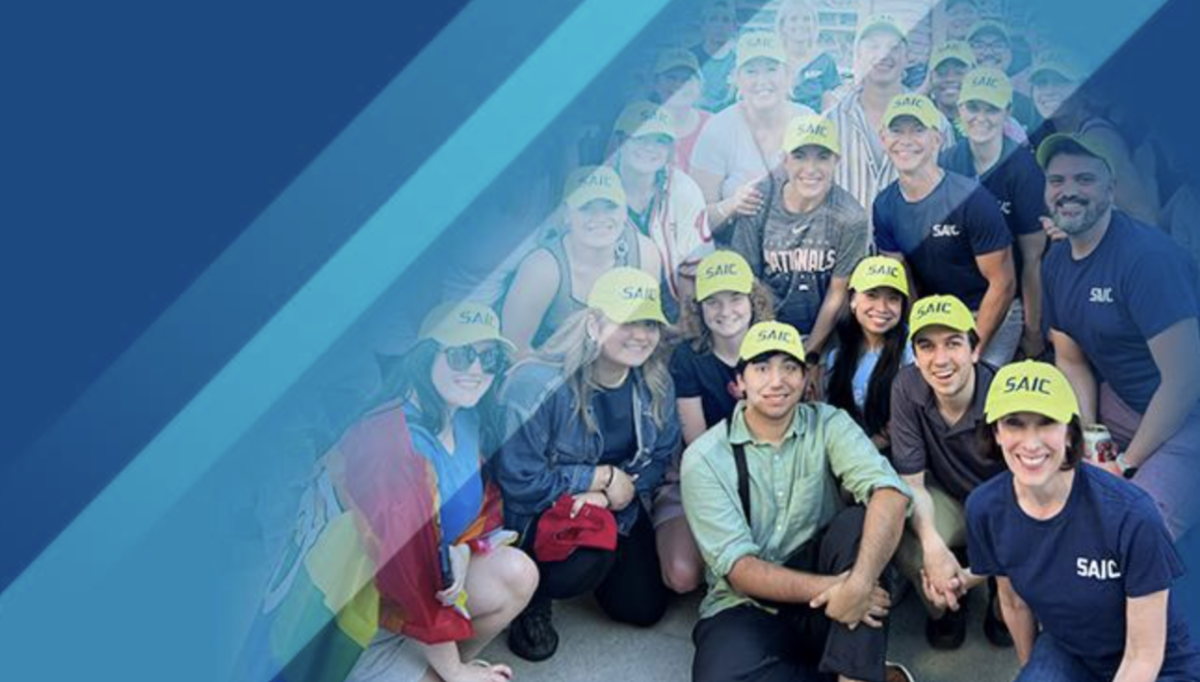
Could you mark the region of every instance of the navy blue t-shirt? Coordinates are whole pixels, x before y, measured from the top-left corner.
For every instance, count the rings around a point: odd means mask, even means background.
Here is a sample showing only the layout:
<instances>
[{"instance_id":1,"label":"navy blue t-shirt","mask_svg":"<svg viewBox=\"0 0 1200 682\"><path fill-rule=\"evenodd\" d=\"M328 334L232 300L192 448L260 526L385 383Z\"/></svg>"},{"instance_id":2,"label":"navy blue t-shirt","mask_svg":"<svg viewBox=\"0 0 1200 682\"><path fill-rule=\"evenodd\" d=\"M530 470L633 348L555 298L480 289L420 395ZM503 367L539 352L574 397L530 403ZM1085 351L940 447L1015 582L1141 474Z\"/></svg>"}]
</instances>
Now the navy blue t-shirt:
<instances>
[{"instance_id":1,"label":"navy blue t-shirt","mask_svg":"<svg viewBox=\"0 0 1200 682\"><path fill-rule=\"evenodd\" d=\"M670 372L675 386L677 398L689 398L700 397L706 425L710 428L731 415L739 399L739 392L736 387L735 368L724 363L713 352L698 353L693 349L690 342L684 342L674 349L670 363Z\"/></svg>"},{"instance_id":2,"label":"navy blue t-shirt","mask_svg":"<svg viewBox=\"0 0 1200 682\"><path fill-rule=\"evenodd\" d=\"M981 485L967 499L968 553L973 574L1007 577L1042 626L1064 649L1078 657L1103 679L1112 679L1125 649L1126 599L1146 596L1167 589L1185 570L1152 498L1130 483L1090 465L1079 466L1065 507L1050 520L1037 520L1027 515L1018 505L1011 472L1006 471ZM1165 672L1173 669L1195 671L1200 657L1190 640L1185 621L1172 593L1169 602Z\"/></svg>"},{"instance_id":3,"label":"navy blue t-shirt","mask_svg":"<svg viewBox=\"0 0 1200 682\"><path fill-rule=\"evenodd\" d=\"M976 181L952 172L945 172L943 179L927 197L915 203L908 202L901 193L898 180L885 188L875 200L873 207L875 241L878 251L902 254L909 264L922 296L937 294L950 294L959 298L972 310L977 310L989 284L978 268L975 257L1011 247L1012 237L994 196Z\"/></svg>"},{"instance_id":4,"label":"navy blue t-shirt","mask_svg":"<svg viewBox=\"0 0 1200 682\"><path fill-rule=\"evenodd\" d=\"M989 191L994 195L1014 241L1024 235L1042 232L1040 218L1048 214L1044 203L1045 176L1029 149L1005 137L999 161L981 176L976 173L975 161L968 142L958 144L942 154L941 163L943 168L979 181ZM1017 297L1019 297L1023 262L1023 256L1019 248L1014 248L1014 266L1017 277Z\"/></svg>"},{"instance_id":5,"label":"navy blue t-shirt","mask_svg":"<svg viewBox=\"0 0 1200 682\"><path fill-rule=\"evenodd\" d=\"M637 449L636 428L634 421L633 388L632 372L622 384L615 388L598 390L595 399L595 417L603 439L603 451L600 458L600 464L619 465L629 460Z\"/></svg>"},{"instance_id":6,"label":"navy blue t-shirt","mask_svg":"<svg viewBox=\"0 0 1200 682\"><path fill-rule=\"evenodd\" d=\"M1045 325L1074 339L1101 377L1129 407L1143 414L1162 379L1146 342L1177 322L1198 315L1193 266L1185 253L1165 233L1114 210L1108 231L1094 251L1081 261L1073 259L1067 239L1052 245L1042 263Z\"/></svg>"}]
</instances>

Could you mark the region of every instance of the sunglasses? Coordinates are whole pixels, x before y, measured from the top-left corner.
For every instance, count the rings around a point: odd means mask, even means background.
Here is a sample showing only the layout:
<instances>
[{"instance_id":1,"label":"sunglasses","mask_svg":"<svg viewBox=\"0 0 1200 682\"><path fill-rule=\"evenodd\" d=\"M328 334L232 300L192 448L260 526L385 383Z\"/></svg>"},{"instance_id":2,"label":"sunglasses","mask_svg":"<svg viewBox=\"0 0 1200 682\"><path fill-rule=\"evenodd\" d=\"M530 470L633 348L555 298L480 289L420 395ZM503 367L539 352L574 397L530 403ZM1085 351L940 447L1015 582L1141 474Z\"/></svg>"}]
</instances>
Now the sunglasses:
<instances>
[{"instance_id":1,"label":"sunglasses","mask_svg":"<svg viewBox=\"0 0 1200 682\"><path fill-rule=\"evenodd\" d=\"M497 374L502 372L507 368L508 358L503 349L497 346L492 346L480 352L473 346L468 345L447 348L443 351L450 369L457 372L464 372L469 370L477 359L479 360L483 371L488 374Z\"/></svg>"}]
</instances>

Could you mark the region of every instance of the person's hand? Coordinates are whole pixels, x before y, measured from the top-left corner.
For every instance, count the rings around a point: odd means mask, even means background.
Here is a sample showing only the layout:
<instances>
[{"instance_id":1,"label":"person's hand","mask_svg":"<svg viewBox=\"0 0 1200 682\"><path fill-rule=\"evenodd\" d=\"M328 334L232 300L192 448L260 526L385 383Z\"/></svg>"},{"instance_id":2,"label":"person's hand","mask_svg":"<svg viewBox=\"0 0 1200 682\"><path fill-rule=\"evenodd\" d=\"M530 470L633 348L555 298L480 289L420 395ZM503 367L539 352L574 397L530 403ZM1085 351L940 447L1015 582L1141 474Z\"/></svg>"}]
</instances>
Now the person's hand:
<instances>
[{"instance_id":1,"label":"person's hand","mask_svg":"<svg viewBox=\"0 0 1200 682\"><path fill-rule=\"evenodd\" d=\"M1125 478L1124 473L1119 465L1114 461L1099 462L1094 460L1085 458L1084 461L1091 465L1108 472L1120 478Z\"/></svg>"},{"instance_id":2,"label":"person's hand","mask_svg":"<svg viewBox=\"0 0 1200 682\"><path fill-rule=\"evenodd\" d=\"M934 591L941 596L937 599L926 589L926 595L934 605L944 604L944 608L956 611L960 608L960 598L966 594L966 573L952 552L944 546L937 548L925 548L923 572Z\"/></svg>"},{"instance_id":3,"label":"person's hand","mask_svg":"<svg viewBox=\"0 0 1200 682\"><path fill-rule=\"evenodd\" d=\"M1051 218L1044 216L1040 218L1043 230L1051 241L1059 241L1067 238L1067 234L1058 227Z\"/></svg>"},{"instance_id":4,"label":"person's hand","mask_svg":"<svg viewBox=\"0 0 1200 682\"><path fill-rule=\"evenodd\" d=\"M613 510L622 510L630 504L636 495L635 481L637 477L629 475L618 467L614 467L614 472L612 480L604 491Z\"/></svg>"},{"instance_id":5,"label":"person's hand","mask_svg":"<svg viewBox=\"0 0 1200 682\"><path fill-rule=\"evenodd\" d=\"M450 586L436 593L436 597L440 603L447 607L456 605L463 593L471 555L470 548L465 544L457 544L449 547L448 551L450 566L453 582Z\"/></svg>"},{"instance_id":6,"label":"person's hand","mask_svg":"<svg viewBox=\"0 0 1200 682\"><path fill-rule=\"evenodd\" d=\"M763 208L764 198L762 194L756 187L757 180L738 187L733 196L723 202L722 213L728 218L739 216L754 216Z\"/></svg>"},{"instance_id":7,"label":"person's hand","mask_svg":"<svg viewBox=\"0 0 1200 682\"><path fill-rule=\"evenodd\" d=\"M824 369L822 365L816 364L811 367L806 374L806 382L802 397L803 401L808 402L817 402L823 400L823 377Z\"/></svg>"},{"instance_id":8,"label":"person's hand","mask_svg":"<svg viewBox=\"0 0 1200 682\"><path fill-rule=\"evenodd\" d=\"M438 675L447 682L507 682L513 678L513 672L509 666L502 664L491 664L481 660L474 660L457 666L454 670L444 673L438 670Z\"/></svg>"},{"instance_id":9,"label":"person's hand","mask_svg":"<svg viewBox=\"0 0 1200 682\"><path fill-rule=\"evenodd\" d=\"M891 602L889 593L878 585L849 574L809 602L812 609L824 609L827 617L846 626L852 630L863 624L875 628L880 628L889 612Z\"/></svg>"},{"instance_id":10,"label":"person's hand","mask_svg":"<svg viewBox=\"0 0 1200 682\"><path fill-rule=\"evenodd\" d=\"M585 504L591 504L603 508L609 508L610 502L603 492L587 492L573 495L573 503L570 512L570 518L575 518L582 509Z\"/></svg>"},{"instance_id":11,"label":"person's hand","mask_svg":"<svg viewBox=\"0 0 1200 682\"><path fill-rule=\"evenodd\" d=\"M1038 359L1045 353L1046 349L1045 340L1040 330L1025 328L1023 334L1020 345L1021 350L1025 358L1030 359Z\"/></svg>"}]
</instances>

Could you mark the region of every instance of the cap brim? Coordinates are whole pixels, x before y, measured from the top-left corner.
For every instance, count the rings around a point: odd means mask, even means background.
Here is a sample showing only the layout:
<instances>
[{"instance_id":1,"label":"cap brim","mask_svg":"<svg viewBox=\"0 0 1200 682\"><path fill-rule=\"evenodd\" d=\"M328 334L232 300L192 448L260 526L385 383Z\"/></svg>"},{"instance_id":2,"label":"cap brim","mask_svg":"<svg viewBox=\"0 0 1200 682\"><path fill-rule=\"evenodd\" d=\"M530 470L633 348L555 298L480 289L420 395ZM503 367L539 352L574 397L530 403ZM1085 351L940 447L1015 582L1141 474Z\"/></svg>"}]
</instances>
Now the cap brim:
<instances>
[{"instance_id":1,"label":"cap brim","mask_svg":"<svg viewBox=\"0 0 1200 682\"><path fill-rule=\"evenodd\" d=\"M1111 173L1114 169L1111 162L1104 153L1076 136L1066 133L1056 133L1047 137L1039 146L1036 153L1036 158L1040 167L1045 170L1051 160L1057 155L1070 148L1080 150L1085 154L1103 162Z\"/></svg>"}]
</instances>

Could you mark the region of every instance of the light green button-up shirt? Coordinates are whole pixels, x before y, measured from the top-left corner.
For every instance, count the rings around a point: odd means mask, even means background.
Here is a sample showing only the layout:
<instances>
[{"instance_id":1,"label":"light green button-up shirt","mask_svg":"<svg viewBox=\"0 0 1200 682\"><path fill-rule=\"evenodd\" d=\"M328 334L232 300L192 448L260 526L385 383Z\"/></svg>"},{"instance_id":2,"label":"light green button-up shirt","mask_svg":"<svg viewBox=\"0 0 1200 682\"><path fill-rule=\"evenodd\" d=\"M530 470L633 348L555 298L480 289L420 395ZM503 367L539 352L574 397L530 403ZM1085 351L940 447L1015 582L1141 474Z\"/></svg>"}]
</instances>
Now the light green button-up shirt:
<instances>
[{"instance_id":1,"label":"light green button-up shirt","mask_svg":"<svg viewBox=\"0 0 1200 682\"><path fill-rule=\"evenodd\" d=\"M859 504L865 505L876 488L895 488L911 498L911 491L852 418L843 411L823 403L801 404L780 447L756 440L745 425L743 401L736 407L729 430L724 422L714 426L689 446L682 464L682 494L687 519L705 561L709 590L699 612L703 619L744 603L762 605L733 589L726 578L739 558L750 556L781 565L831 521L844 506L843 489ZM744 442L750 483L751 521L747 524L737 490L737 472L731 443Z\"/></svg>"}]
</instances>

